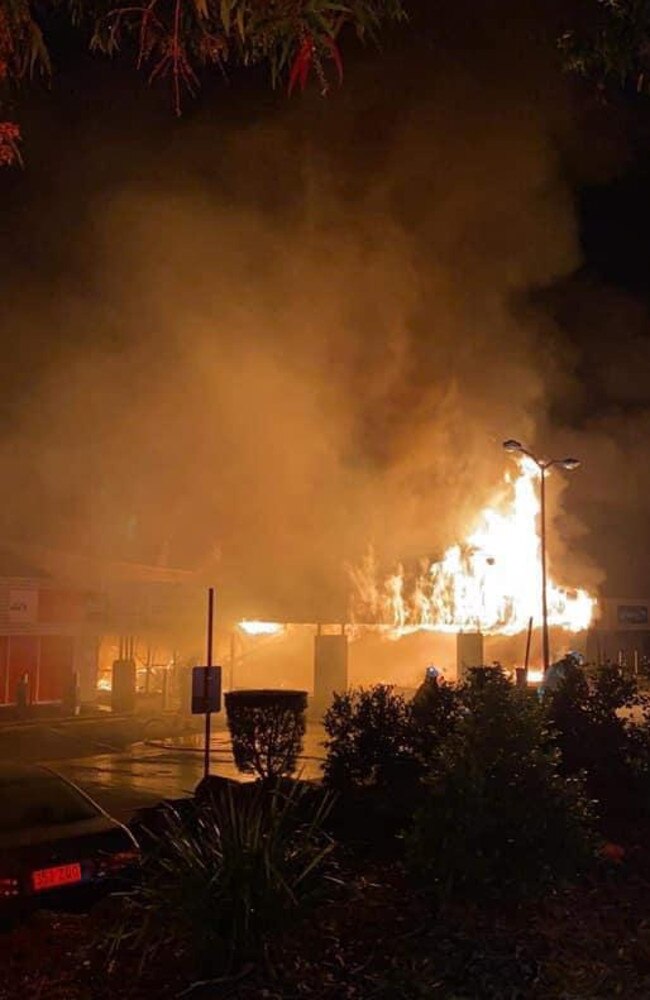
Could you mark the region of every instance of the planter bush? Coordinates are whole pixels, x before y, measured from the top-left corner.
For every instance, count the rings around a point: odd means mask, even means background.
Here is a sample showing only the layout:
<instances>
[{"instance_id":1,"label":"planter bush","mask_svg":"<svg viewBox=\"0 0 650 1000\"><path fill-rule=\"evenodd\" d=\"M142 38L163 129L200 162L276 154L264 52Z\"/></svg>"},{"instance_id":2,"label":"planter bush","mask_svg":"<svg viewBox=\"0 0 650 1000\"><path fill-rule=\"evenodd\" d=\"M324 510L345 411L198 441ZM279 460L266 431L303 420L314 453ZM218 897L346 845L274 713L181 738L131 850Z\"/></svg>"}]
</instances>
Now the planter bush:
<instances>
[{"instance_id":1,"label":"planter bush","mask_svg":"<svg viewBox=\"0 0 650 1000\"><path fill-rule=\"evenodd\" d=\"M280 776L293 774L296 769L298 757L302 750L306 724L307 693L303 691L271 690L242 690L225 694L225 704L235 763L242 773L253 774L264 780L272 780Z\"/></svg>"}]
</instances>

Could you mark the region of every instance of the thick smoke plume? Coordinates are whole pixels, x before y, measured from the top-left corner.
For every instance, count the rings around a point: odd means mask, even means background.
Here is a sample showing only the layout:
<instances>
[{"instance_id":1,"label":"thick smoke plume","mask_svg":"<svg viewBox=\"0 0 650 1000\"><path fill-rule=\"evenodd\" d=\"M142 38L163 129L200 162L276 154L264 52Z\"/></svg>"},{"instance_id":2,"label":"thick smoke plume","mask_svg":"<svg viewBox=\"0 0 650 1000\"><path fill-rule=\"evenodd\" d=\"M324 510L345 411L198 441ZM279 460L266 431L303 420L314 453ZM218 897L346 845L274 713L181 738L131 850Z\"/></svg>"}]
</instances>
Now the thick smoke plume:
<instances>
[{"instance_id":1,"label":"thick smoke plume","mask_svg":"<svg viewBox=\"0 0 650 1000\"><path fill-rule=\"evenodd\" d=\"M228 126L212 106L176 128L172 123L119 131L130 109L112 110L89 136L76 132L74 149L58 153L48 193L57 210L29 193L29 176L8 193L28 206L10 217L21 251L6 263L6 326L22 344L3 375L7 388L0 454L7 484L0 529L7 538L33 538L66 548L201 569L227 593L234 614L328 617L344 614L347 597L344 564L359 559L371 540L385 563L434 556L465 534L476 513L490 498L508 465L499 443L510 436L553 445L552 401L571 384L573 356L544 306L533 304L530 292L567 277L580 263L574 212L558 150L572 125L569 99L545 48L528 35L500 37L477 25L465 51L451 57L449 45L402 43L356 67L341 94L324 103L310 95L288 106L281 98L252 115L245 100ZM579 524L564 521L569 531L555 541L559 583L594 583ZM577 433L557 440L600 459ZM30 172L52 172L35 149ZM63 116L65 98L49 98Z\"/></svg>"}]
</instances>

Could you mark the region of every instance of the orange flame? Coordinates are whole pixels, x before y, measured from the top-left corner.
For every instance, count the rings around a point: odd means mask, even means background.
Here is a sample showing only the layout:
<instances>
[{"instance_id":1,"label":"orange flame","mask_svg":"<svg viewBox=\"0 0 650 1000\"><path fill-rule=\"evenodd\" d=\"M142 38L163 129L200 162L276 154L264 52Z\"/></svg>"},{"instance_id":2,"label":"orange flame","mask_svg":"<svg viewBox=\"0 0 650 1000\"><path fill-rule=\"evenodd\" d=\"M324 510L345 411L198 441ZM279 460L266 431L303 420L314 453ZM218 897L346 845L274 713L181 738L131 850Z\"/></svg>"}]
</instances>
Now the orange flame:
<instances>
[{"instance_id":1,"label":"orange flame","mask_svg":"<svg viewBox=\"0 0 650 1000\"><path fill-rule=\"evenodd\" d=\"M540 565L541 549L538 527L540 508L537 467L530 459L522 458L519 463L519 472L514 481L508 473L504 479L510 486L511 501L507 508L486 507L480 514L476 526L464 544L450 547L439 562L424 560L417 575L408 577L401 565L380 584L374 554L370 552L360 568L350 570L354 587L353 614L354 620L384 623L396 637L420 630L441 632L478 631L485 633L518 634L526 629L531 615L536 618L541 599ZM583 589L567 591L548 579L547 590L549 624L575 633L588 628L593 616L596 600Z\"/></svg>"},{"instance_id":2,"label":"orange flame","mask_svg":"<svg viewBox=\"0 0 650 1000\"><path fill-rule=\"evenodd\" d=\"M285 625L275 622L252 620L244 620L240 622L238 627L246 634L250 636L266 636L279 634L285 632Z\"/></svg>"}]
</instances>

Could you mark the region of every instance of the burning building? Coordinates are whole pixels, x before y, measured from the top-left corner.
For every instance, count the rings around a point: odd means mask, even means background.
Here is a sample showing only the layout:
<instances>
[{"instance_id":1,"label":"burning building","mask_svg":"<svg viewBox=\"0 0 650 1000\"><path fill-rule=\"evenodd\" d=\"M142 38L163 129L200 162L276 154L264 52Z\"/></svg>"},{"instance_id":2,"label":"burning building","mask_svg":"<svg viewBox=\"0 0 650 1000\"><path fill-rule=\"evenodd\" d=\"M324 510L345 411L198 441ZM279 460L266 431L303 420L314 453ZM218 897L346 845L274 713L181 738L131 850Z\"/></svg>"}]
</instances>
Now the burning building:
<instances>
[{"instance_id":1,"label":"burning building","mask_svg":"<svg viewBox=\"0 0 650 1000\"><path fill-rule=\"evenodd\" d=\"M540 507L535 463L523 457L513 473L507 471L502 487L492 504L482 510L464 542L452 546L438 559L422 558L412 569L400 563L392 572L382 574L374 550L370 550L360 566L349 568L352 590L349 619L343 625L287 624L258 621L240 622L237 641L240 650L232 652L232 683L258 685L273 675L283 683L311 686L312 644L316 638L316 679L319 675L319 637L344 633L350 642L345 669L352 685L383 681L407 688L418 684L428 663L435 663L453 680L463 666L498 661L510 668L523 665L530 651L530 663L537 662L539 613L541 597L539 517ZM551 578L547 583L548 619L553 656L571 647L584 647L596 608L596 598L586 590L563 588ZM331 673L342 675L342 652L332 658ZM468 652L472 637L481 637L474 653ZM466 663L467 656L483 657L473 664Z\"/></svg>"}]
</instances>

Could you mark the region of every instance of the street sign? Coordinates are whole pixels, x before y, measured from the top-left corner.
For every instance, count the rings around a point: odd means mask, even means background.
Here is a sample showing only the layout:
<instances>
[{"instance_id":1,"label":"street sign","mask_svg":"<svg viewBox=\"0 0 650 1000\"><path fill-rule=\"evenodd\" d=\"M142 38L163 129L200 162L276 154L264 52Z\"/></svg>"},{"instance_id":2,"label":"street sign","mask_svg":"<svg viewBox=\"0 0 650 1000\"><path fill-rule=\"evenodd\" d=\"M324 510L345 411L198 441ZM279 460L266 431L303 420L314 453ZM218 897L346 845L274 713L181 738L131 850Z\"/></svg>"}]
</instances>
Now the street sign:
<instances>
[{"instance_id":1,"label":"street sign","mask_svg":"<svg viewBox=\"0 0 650 1000\"><path fill-rule=\"evenodd\" d=\"M221 711L222 666L195 666L192 670L192 693L191 710L192 714L207 714Z\"/></svg>"}]
</instances>

